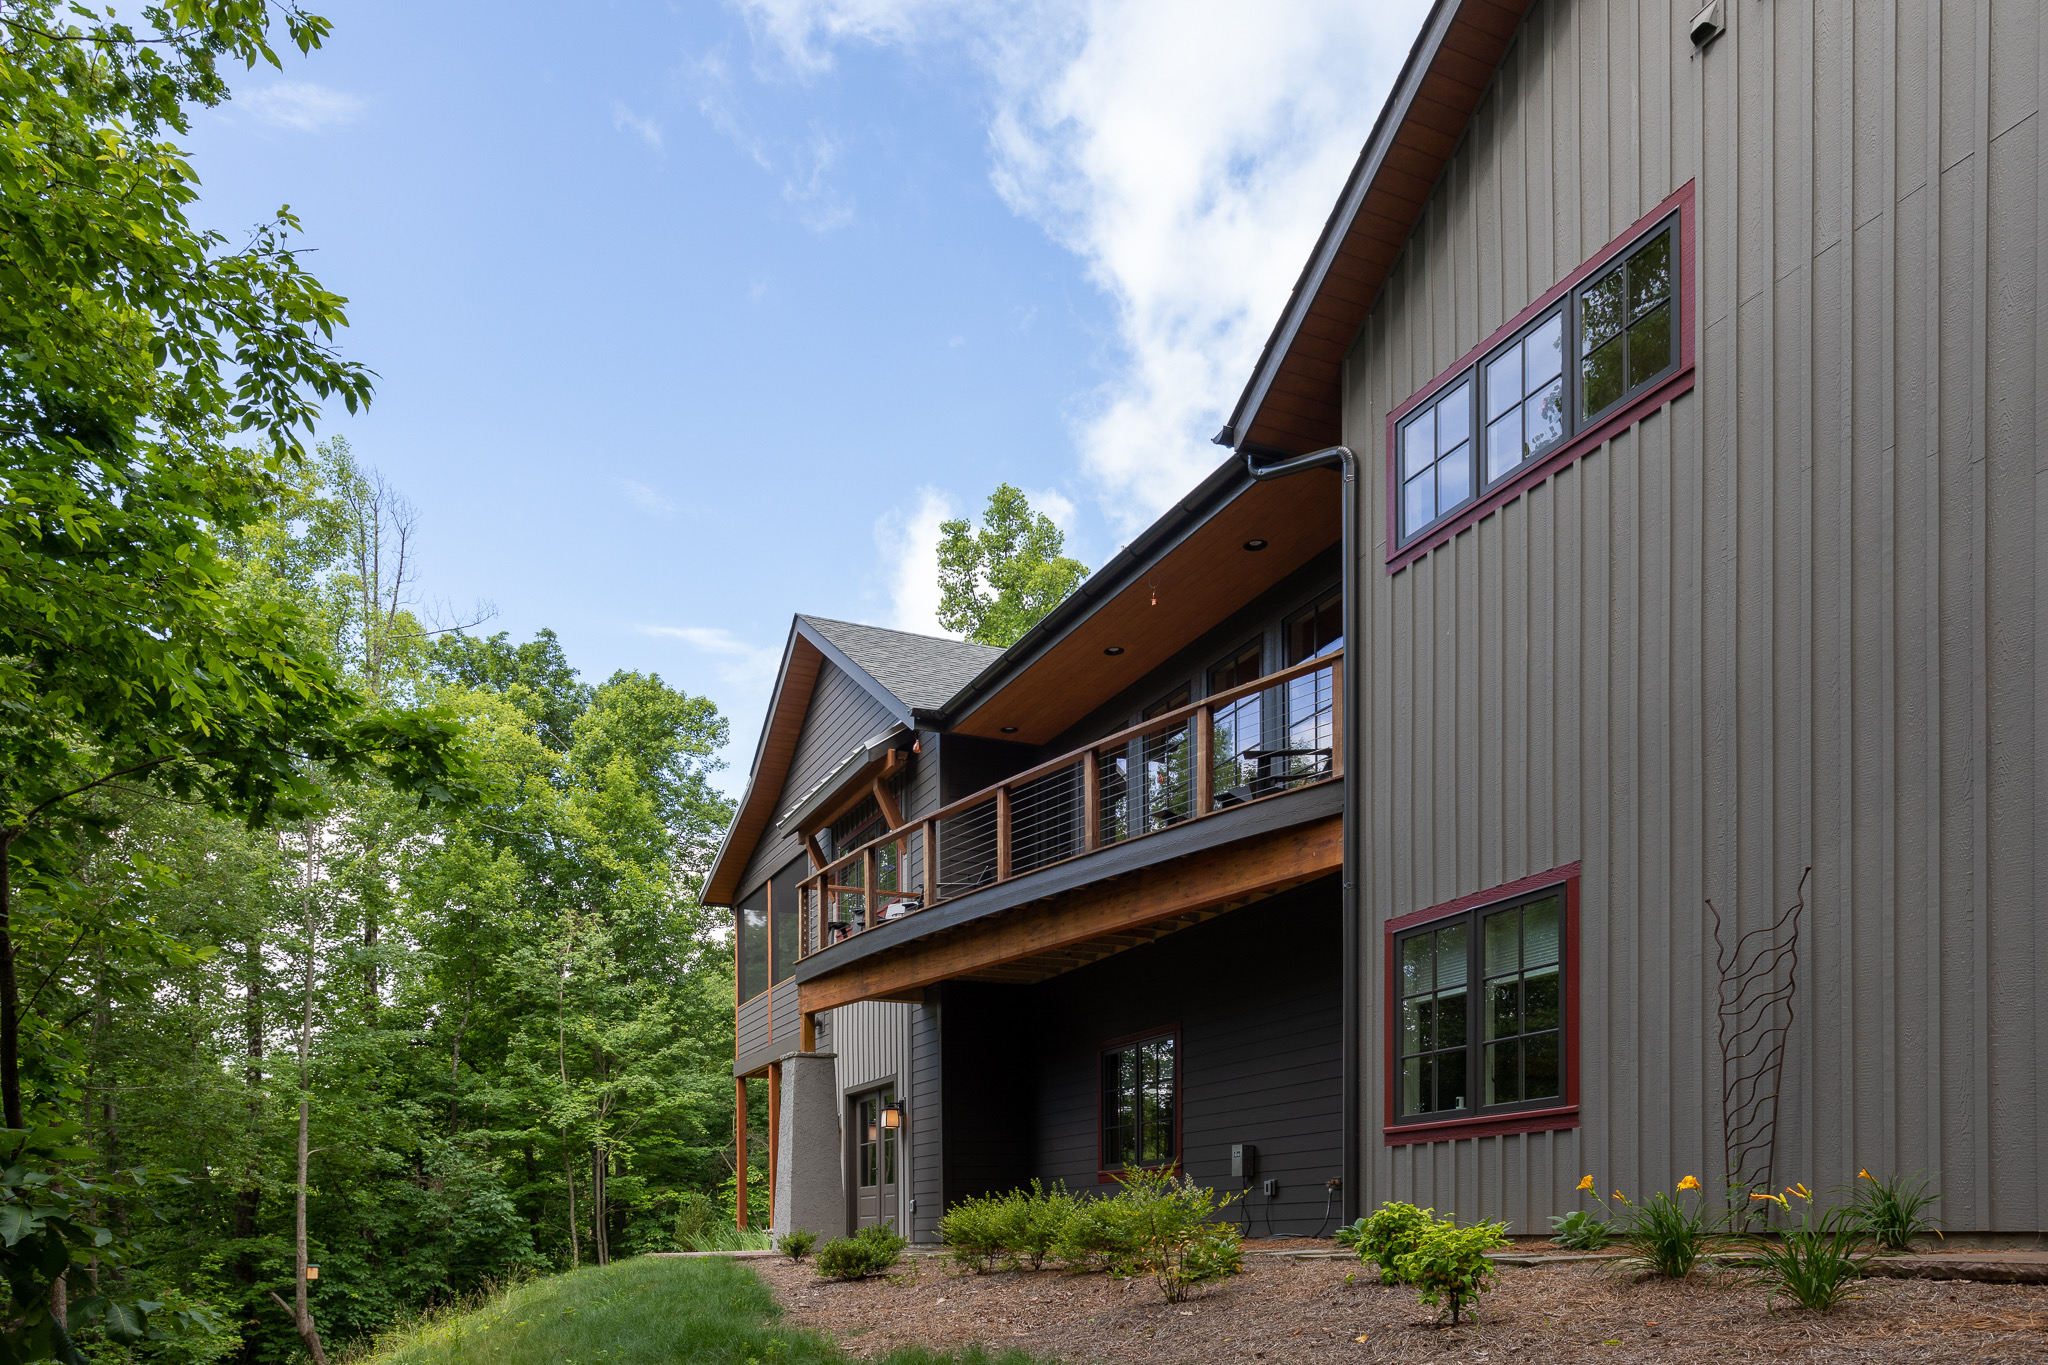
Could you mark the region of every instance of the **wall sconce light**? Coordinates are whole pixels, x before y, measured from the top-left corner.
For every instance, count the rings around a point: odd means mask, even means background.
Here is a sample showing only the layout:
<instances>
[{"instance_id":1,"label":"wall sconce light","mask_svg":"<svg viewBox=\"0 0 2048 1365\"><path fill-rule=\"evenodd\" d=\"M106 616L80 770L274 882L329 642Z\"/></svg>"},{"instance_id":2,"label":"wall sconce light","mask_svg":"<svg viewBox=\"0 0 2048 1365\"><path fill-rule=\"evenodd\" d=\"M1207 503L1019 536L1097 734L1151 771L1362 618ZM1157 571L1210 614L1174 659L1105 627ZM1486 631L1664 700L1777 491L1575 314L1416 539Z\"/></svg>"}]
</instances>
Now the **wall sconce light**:
<instances>
[{"instance_id":1,"label":"wall sconce light","mask_svg":"<svg viewBox=\"0 0 2048 1365\"><path fill-rule=\"evenodd\" d=\"M309 1283L318 1281L320 1276L320 1267L315 1264L308 1264L306 1267L305 1277Z\"/></svg>"},{"instance_id":2,"label":"wall sconce light","mask_svg":"<svg viewBox=\"0 0 2048 1365\"><path fill-rule=\"evenodd\" d=\"M891 1130L898 1130L901 1126L903 1114L900 1104L892 1102L881 1110L881 1124L884 1129Z\"/></svg>"}]
</instances>

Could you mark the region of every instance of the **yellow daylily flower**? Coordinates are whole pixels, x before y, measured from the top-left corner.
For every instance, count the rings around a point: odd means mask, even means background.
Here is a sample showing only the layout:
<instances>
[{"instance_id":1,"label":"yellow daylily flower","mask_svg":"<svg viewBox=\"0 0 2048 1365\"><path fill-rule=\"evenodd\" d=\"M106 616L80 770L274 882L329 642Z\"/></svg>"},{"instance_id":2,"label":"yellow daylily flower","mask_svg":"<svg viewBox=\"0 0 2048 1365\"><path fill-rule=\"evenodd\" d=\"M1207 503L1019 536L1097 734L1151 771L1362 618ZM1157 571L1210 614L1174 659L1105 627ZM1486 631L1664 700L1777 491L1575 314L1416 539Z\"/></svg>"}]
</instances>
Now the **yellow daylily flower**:
<instances>
[{"instance_id":1,"label":"yellow daylily flower","mask_svg":"<svg viewBox=\"0 0 2048 1365\"><path fill-rule=\"evenodd\" d=\"M1804 1200L1811 1201L1812 1197L1811 1193L1804 1187L1803 1182L1797 1182L1792 1186L1786 1187L1786 1193L1796 1195Z\"/></svg>"},{"instance_id":2,"label":"yellow daylily flower","mask_svg":"<svg viewBox=\"0 0 2048 1365\"><path fill-rule=\"evenodd\" d=\"M1583 1177L1575 1188L1580 1191L1591 1191L1595 1190L1594 1178L1589 1174Z\"/></svg>"},{"instance_id":3,"label":"yellow daylily flower","mask_svg":"<svg viewBox=\"0 0 2048 1365\"><path fill-rule=\"evenodd\" d=\"M1765 1201L1776 1202L1789 1210L1789 1203L1780 1195L1764 1193L1752 1193L1749 1198L1753 1201Z\"/></svg>"},{"instance_id":4,"label":"yellow daylily flower","mask_svg":"<svg viewBox=\"0 0 2048 1365\"><path fill-rule=\"evenodd\" d=\"M1697 1190L1702 1187L1696 1176L1688 1175L1676 1187L1678 1191Z\"/></svg>"},{"instance_id":5,"label":"yellow daylily flower","mask_svg":"<svg viewBox=\"0 0 2048 1365\"><path fill-rule=\"evenodd\" d=\"M1858 1178L1875 1180L1866 1169L1859 1169Z\"/></svg>"}]
</instances>

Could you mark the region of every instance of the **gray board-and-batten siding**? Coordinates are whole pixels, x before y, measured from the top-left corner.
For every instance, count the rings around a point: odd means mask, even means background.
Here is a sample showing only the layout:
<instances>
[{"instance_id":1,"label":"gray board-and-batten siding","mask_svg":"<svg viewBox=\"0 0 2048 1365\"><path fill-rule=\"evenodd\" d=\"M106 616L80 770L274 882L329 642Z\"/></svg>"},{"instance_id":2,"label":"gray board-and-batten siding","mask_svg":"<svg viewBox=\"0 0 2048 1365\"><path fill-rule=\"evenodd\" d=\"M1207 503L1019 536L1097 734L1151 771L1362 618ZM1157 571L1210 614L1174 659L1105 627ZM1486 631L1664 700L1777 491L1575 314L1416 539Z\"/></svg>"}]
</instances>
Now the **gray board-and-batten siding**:
<instances>
[{"instance_id":1,"label":"gray board-and-batten siding","mask_svg":"<svg viewBox=\"0 0 2048 1365\"><path fill-rule=\"evenodd\" d=\"M1870 1171L1936 1173L1949 1230L2048 1229L2048 1014L2038 997L2048 958L2048 752L2048 451L2040 411L2048 386L2048 140L2040 126L2048 37L2043 7L1902 0L1728 5L1728 33L1697 54L1671 0L1538 0L1347 359L1345 437L1364 459L1361 636L1368 712L1356 736L1364 799L1355 824L1365 901L1364 1208L1395 1197L1540 1231L1584 1173L1634 1194L1721 1171L1713 943L1702 904L1708 896L1752 929L1791 901L1803 868L1813 867L1779 1119L1776 1175L1824 1189ZM1386 571L1385 418L1459 356L1689 180L1697 205L1696 387L1399 572ZM1383 922L1574 860L1583 864L1579 1130L1393 1147L1383 1144Z\"/></svg>"}]
</instances>

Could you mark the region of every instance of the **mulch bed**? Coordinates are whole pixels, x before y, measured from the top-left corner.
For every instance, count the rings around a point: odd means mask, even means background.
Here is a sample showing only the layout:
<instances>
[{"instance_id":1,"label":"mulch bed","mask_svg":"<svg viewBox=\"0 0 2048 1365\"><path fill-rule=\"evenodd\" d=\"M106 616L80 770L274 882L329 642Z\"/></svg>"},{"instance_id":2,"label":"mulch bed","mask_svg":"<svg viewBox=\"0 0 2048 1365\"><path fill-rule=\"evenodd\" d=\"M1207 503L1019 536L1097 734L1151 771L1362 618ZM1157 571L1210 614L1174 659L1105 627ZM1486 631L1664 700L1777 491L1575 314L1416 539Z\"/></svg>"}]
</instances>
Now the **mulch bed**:
<instances>
[{"instance_id":1,"label":"mulch bed","mask_svg":"<svg viewBox=\"0 0 2048 1365\"><path fill-rule=\"evenodd\" d=\"M1706 1362L1711 1361L2040 1362L2048 1358L2048 1286L1935 1281L1865 1280L1855 1301L1827 1316L1766 1302L1764 1293L1735 1273L1709 1273L1682 1284L1634 1278L1607 1262L1502 1269L1476 1324L1437 1329L1412 1290L1382 1286L1368 1266L1257 1254L1275 1244L1254 1243L1244 1274L1178 1305L1164 1304L1154 1282L1055 1271L961 1274L937 1256L911 1256L890 1278L840 1285L783 1260L750 1262L772 1285L792 1324L826 1331L863 1358L903 1346L1017 1348L1066 1363L1301 1362L1422 1360L1432 1362Z\"/></svg>"}]
</instances>

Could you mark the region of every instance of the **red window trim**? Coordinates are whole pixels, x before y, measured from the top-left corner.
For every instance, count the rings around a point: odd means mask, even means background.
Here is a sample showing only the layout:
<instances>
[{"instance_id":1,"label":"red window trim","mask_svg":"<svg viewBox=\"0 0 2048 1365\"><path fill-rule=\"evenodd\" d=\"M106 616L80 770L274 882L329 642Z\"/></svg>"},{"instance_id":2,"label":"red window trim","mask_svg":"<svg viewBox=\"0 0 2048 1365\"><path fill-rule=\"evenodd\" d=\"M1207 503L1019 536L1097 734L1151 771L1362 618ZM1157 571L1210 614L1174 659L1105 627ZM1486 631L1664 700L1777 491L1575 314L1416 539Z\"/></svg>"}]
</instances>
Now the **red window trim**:
<instances>
[{"instance_id":1,"label":"red window trim","mask_svg":"<svg viewBox=\"0 0 2048 1365\"><path fill-rule=\"evenodd\" d=\"M1695 385L1695 310L1694 181L1687 182L1550 290L1496 330L1388 415L1382 454L1386 481L1386 573L1393 573L1449 542L1459 533ZM1408 544L1400 544L1395 451L1397 426L1409 413L1426 404L1453 381L1471 371L1479 360L1590 276L1599 271L1675 210L1678 216L1680 274L1677 299L1680 337L1680 364L1670 376L1566 441L1553 451Z\"/></svg>"},{"instance_id":2,"label":"red window trim","mask_svg":"<svg viewBox=\"0 0 2048 1365\"><path fill-rule=\"evenodd\" d=\"M1576 862L1389 920L1383 927L1383 954L1385 961L1384 1053L1385 1057L1383 1136L1388 1147L1455 1139L1569 1129L1579 1127L1579 991L1580 975L1579 939L1580 865ZM1564 1019L1565 1093L1560 1104L1550 1108L1418 1123L1397 1123L1399 1058L1397 1048L1399 987L1396 973L1395 940L1399 932L1560 884L1565 887L1564 962ZM1176 1087L1179 1081L1177 1053Z\"/></svg>"},{"instance_id":3,"label":"red window trim","mask_svg":"<svg viewBox=\"0 0 2048 1365\"><path fill-rule=\"evenodd\" d=\"M1183 1056L1180 1021L1100 1041L1097 1047L1097 1065L1094 1077L1097 1105L1097 1178L1099 1184L1115 1182L1130 1170L1161 1170L1178 1174L1184 1156L1182 1144L1183 1105ZM1164 1037L1172 1038L1175 1062L1173 1086L1174 1115L1173 1126L1174 1159L1153 1165L1104 1167L1101 1162L1105 1129L1100 1068L1103 1055L1122 1046Z\"/></svg>"}]
</instances>

